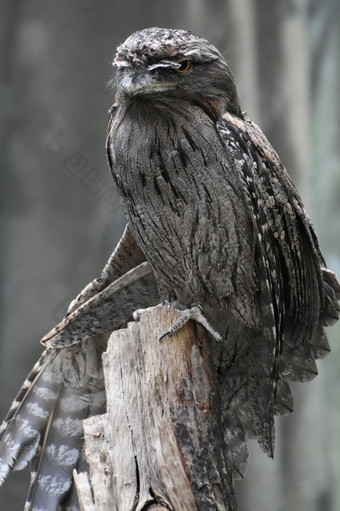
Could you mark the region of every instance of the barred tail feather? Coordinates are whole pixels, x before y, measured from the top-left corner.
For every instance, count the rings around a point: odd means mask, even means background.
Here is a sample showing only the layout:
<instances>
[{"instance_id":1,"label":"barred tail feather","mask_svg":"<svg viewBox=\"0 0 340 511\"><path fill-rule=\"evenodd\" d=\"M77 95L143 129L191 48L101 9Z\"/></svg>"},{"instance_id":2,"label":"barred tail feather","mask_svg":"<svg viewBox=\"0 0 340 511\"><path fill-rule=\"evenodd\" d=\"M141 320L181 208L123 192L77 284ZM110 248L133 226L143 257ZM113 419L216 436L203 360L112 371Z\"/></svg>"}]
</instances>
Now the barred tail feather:
<instances>
[{"instance_id":1,"label":"barred tail feather","mask_svg":"<svg viewBox=\"0 0 340 511\"><path fill-rule=\"evenodd\" d=\"M78 465L83 445L83 420L94 414L105 412L105 393L102 387L82 387L64 387L51 417L40 445L32 464L31 481L27 502L27 509L57 510L59 505L68 499L68 494L73 482L72 472Z\"/></svg>"},{"instance_id":2,"label":"barred tail feather","mask_svg":"<svg viewBox=\"0 0 340 511\"><path fill-rule=\"evenodd\" d=\"M106 346L108 336L100 335L82 344L63 349L46 350L24 383L2 426L2 435L0 439L0 465L1 483L5 479L9 471L23 469L31 460L31 482L25 510L57 511L64 500L71 502L69 509L78 509L76 494L71 490L71 496L68 495L73 481L72 475L73 469L78 467L80 460L84 465L83 448L83 420L95 414L105 413L105 393L101 359L101 355Z\"/></svg>"},{"instance_id":3,"label":"barred tail feather","mask_svg":"<svg viewBox=\"0 0 340 511\"><path fill-rule=\"evenodd\" d=\"M39 360L35 365L21 388L12 405L0 428L0 484L2 484L11 469L16 470L20 470L24 468L34 455L40 440L40 432L44 430L48 421L51 409L55 406L60 391L61 383L49 377L49 369L58 353L57 351L45 350Z\"/></svg>"}]
</instances>

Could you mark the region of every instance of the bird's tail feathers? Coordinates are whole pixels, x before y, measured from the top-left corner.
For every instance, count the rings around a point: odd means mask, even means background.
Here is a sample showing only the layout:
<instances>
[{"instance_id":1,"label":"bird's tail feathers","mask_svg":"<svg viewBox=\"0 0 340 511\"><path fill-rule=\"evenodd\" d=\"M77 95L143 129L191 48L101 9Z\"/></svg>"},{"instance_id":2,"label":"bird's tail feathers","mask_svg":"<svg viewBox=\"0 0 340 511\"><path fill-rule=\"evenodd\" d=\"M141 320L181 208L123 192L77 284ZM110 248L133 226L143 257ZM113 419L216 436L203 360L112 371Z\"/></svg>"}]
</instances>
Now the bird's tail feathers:
<instances>
[{"instance_id":1,"label":"bird's tail feathers","mask_svg":"<svg viewBox=\"0 0 340 511\"><path fill-rule=\"evenodd\" d=\"M252 437L257 439L263 451L272 457L274 446L274 415L286 415L292 413L294 408L294 400L289 381L295 381L304 382L309 381L317 375L316 359L322 359L329 353L330 349L324 328L337 320L340 312L338 301L340 297L340 284L335 274L329 270L322 268L322 275L324 283L324 305L320 313L318 325L315 329L311 338L294 345L283 337L276 376L276 385L274 395L271 388L271 378L269 372L273 358L268 350L268 343L259 335L252 336L248 331L243 331L244 338L250 339L247 351L243 353L238 348L238 356L231 363L227 363L221 372L225 379L220 388L225 390L222 400L226 403L224 421L224 426L231 467L235 478L243 478L246 474L249 456L247 443Z\"/></svg>"},{"instance_id":2,"label":"bird's tail feathers","mask_svg":"<svg viewBox=\"0 0 340 511\"><path fill-rule=\"evenodd\" d=\"M293 345L289 342L283 342L280 366L280 376L283 380L304 382L313 379L318 373L316 359L322 359L330 352L330 348L324 328L334 323L339 317L340 313L340 309L338 301L340 298L340 284L335 273L325 268L321 268L322 272L324 296L323 305L320 312L318 323L311 338L303 340L297 345Z\"/></svg>"},{"instance_id":3,"label":"bird's tail feathers","mask_svg":"<svg viewBox=\"0 0 340 511\"><path fill-rule=\"evenodd\" d=\"M104 388L100 385L85 385L77 387L63 386L57 402L40 442L39 447L32 461L31 476L31 481L27 501L28 509L41 509L58 510L58 505L63 504L63 509L67 508L64 501L68 501L70 508L71 495L68 494L73 482L72 472L78 466L83 447L83 420L90 416L103 413L105 409L105 395Z\"/></svg>"},{"instance_id":4,"label":"bird's tail feathers","mask_svg":"<svg viewBox=\"0 0 340 511\"><path fill-rule=\"evenodd\" d=\"M78 467L83 451L83 420L90 416L105 413L105 393L101 359L101 354L107 341L107 336L102 335L78 345L56 350L49 349L45 351L25 382L4 421L1 427L0 448L0 472L1 484L11 470L22 470L31 460L31 482L25 510L37 509L57 511L59 505L63 504L63 509L77 509L75 490L71 490L73 469ZM68 501L67 506L62 503Z\"/></svg>"},{"instance_id":5,"label":"bird's tail feathers","mask_svg":"<svg viewBox=\"0 0 340 511\"><path fill-rule=\"evenodd\" d=\"M49 379L49 368L53 361L57 355L57 351L45 350L40 358L24 382L0 428L0 484L2 484L10 470L20 470L24 468L34 455L40 441L40 432L45 428L49 418L50 411L54 406L60 391L61 382L54 379Z\"/></svg>"}]
</instances>

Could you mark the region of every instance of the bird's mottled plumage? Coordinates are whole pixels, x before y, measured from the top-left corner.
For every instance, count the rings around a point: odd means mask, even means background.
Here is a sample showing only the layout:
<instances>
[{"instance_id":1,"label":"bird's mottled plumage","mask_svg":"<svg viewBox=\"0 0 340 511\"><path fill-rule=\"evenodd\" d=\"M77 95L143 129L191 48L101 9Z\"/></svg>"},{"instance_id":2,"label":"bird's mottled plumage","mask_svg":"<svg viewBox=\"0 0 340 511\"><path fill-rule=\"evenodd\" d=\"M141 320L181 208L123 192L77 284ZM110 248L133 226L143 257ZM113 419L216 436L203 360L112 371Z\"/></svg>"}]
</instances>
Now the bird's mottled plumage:
<instances>
[{"instance_id":1,"label":"bird's mottled plumage","mask_svg":"<svg viewBox=\"0 0 340 511\"><path fill-rule=\"evenodd\" d=\"M33 457L32 480L26 509L76 511L78 505L72 482L72 469L84 463L81 419L105 410L101 356L109 332L125 325L134 309L151 306L163 299L185 308L198 305L210 323L223 337L223 342L216 342L213 354L224 410L220 419L228 447L227 457L235 477L244 475L248 460L247 439L255 436L264 450L272 456L274 439L274 415L292 412L293 399L287 380L308 381L317 374L315 359L327 355L329 348L323 328L338 319L340 286L335 274L326 268L313 227L304 209L300 198L279 158L259 128L242 114L231 72L219 51L206 40L186 31L152 28L131 35L118 49L114 63L117 69L113 82L117 92L111 111L107 143L108 160L122 200L128 223L122 239L99 278L90 283L72 303L64 321L43 339L49 347L24 384L0 430L0 483L11 469L22 469ZM79 411L69 404L79 403Z\"/></svg>"},{"instance_id":2,"label":"bird's mottled plumage","mask_svg":"<svg viewBox=\"0 0 340 511\"><path fill-rule=\"evenodd\" d=\"M212 325L224 338L223 357L226 399L230 410L228 421L235 437L244 438L255 435L266 453L273 453L274 413L292 410L292 398L286 379L308 380L316 374L315 358L329 351L322 328L328 303L335 305L335 277L330 288L324 284L324 263L315 233L297 192L276 153L259 128L242 114L231 72L221 54L207 41L185 31L153 28L132 34L118 49L115 60L117 94L111 112L107 144L109 161L129 224L137 241L154 270L162 299L189 307L198 303ZM233 460L236 473L246 464L242 458Z\"/></svg>"},{"instance_id":3,"label":"bird's mottled plumage","mask_svg":"<svg viewBox=\"0 0 340 511\"><path fill-rule=\"evenodd\" d=\"M101 359L100 355L106 346L107 336L103 336L97 343L88 341L64 350L46 350L29 375L3 423L0 430L1 441L0 446L0 484L11 469L22 470L31 459L31 481L25 510L57 510L59 503L63 503L65 511L78 508L76 490L72 485L72 473L75 466L82 470L86 465L83 444L83 420L90 416L104 413L106 400Z\"/></svg>"}]
</instances>

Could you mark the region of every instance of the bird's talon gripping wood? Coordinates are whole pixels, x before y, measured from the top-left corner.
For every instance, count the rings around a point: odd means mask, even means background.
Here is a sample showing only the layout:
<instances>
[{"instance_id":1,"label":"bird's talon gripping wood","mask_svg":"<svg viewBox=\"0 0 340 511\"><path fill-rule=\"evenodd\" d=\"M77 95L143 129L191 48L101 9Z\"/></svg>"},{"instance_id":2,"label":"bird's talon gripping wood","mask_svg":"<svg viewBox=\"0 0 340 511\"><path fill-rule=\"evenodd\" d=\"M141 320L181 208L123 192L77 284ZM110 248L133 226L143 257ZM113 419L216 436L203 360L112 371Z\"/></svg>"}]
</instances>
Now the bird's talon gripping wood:
<instances>
[{"instance_id":1,"label":"bird's talon gripping wood","mask_svg":"<svg viewBox=\"0 0 340 511\"><path fill-rule=\"evenodd\" d=\"M162 341L166 336L170 337L180 330L188 321L192 320L202 325L212 336L216 341L220 342L223 340L221 336L210 324L207 320L202 313L202 309L198 306L194 306L188 309L180 310L175 308L173 309L181 315L172 327L165 332L159 337L159 341Z\"/></svg>"}]
</instances>

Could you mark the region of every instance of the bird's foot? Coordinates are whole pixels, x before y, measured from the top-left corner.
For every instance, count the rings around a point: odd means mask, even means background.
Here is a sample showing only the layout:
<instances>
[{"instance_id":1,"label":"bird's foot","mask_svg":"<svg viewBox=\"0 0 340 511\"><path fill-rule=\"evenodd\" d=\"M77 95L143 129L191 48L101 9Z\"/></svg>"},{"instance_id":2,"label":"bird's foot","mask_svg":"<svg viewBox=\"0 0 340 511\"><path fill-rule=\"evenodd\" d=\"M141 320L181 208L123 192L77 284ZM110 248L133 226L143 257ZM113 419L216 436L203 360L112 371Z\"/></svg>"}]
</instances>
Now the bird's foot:
<instances>
[{"instance_id":1,"label":"bird's foot","mask_svg":"<svg viewBox=\"0 0 340 511\"><path fill-rule=\"evenodd\" d=\"M202 325L212 336L216 341L221 342L222 338L220 334L214 329L203 314L201 307L198 305L193 305L191 308L183 310L175 308L169 303L165 303L164 306L168 307L180 314L180 316L176 322L165 332L159 337L159 341L162 341L167 336L171 337L173 335L185 325L188 321L192 320Z\"/></svg>"},{"instance_id":2,"label":"bird's foot","mask_svg":"<svg viewBox=\"0 0 340 511\"><path fill-rule=\"evenodd\" d=\"M180 330L184 326L191 320L192 320L202 325L212 336L216 341L220 342L222 341L222 337L211 325L203 314L201 307L198 305L194 305L190 308L184 310L174 307L171 303L167 302L163 302L162 306L170 309L178 313L180 316L176 322L166 331L160 336L158 340L161 341L166 337L170 337ZM153 307L149 308L143 309L138 309L134 311L133 316L133 320L138 321L141 316Z\"/></svg>"},{"instance_id":3,"label":"bird's foot","mask_svg":"<svg viewBox=\"0 0 340 511\"><path fill-rule=\"evenodd\" d=\"M137 322L138 321L139 321L142 315L154 309L154 306L150 306L152 307L137 309L135 310L132 315L133 316L133 320Z\"/></svg>"}]
</instances>

